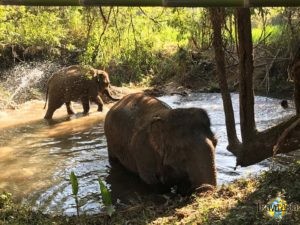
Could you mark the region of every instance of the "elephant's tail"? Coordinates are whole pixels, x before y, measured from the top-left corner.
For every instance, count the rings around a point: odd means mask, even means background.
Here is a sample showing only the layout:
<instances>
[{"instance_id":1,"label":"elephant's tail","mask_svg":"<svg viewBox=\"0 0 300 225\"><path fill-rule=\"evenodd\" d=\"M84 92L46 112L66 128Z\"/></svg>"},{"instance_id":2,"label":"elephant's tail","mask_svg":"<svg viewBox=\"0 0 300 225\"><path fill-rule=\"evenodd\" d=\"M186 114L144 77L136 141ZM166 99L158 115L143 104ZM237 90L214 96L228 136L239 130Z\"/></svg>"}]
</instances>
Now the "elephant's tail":
<instances>
[{"instance_id":1,"label":"elephant's tail","mask_svg":"<svg viewBox=\"0 0 300 225\"><path fill-rule=\"evenodd\" d=\"M48 85L47 87L46 94L46 98L44 108L42 109L46 109L48 96Z\"/></svg>"}]
</instances>

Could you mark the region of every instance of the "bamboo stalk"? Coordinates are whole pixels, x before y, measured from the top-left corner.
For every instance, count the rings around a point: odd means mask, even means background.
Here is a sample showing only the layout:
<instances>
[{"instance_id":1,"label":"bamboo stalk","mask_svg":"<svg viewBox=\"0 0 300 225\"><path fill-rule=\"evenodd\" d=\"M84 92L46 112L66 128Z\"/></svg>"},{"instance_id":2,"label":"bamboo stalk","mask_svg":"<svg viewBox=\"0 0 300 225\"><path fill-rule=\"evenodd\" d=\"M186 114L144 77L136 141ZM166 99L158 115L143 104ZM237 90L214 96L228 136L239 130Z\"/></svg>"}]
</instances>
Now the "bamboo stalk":
<instances>
[{"instance_id":1,"label":"bamboo stalk","mask_svg":"<svg viewBox=\"0 0 300 225\"><path fill-rule=\"evenodd\" d=\"M300 0L0 0L0 5L15 5L38 6L153 6L176 7L245 7L280 6L284 6L293 7L300 6Z\"/></svg>"}]
</instances>

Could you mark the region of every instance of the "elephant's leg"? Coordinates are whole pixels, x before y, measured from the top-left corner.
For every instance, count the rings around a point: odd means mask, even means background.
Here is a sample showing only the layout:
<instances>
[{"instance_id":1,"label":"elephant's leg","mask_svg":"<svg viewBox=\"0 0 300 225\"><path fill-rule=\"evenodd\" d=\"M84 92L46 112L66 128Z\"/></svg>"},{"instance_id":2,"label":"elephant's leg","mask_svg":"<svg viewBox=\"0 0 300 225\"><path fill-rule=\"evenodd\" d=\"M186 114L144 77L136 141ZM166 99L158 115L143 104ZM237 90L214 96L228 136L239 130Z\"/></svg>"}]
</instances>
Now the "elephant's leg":
<instances>
[{"instance_id":1,"label":"elephant's leg","mask_svg":"<svg viewBox=\"0 0 300 225\"><path fill-rule=\"evenodd\" d=\"M97 97L90 99L98 105L98 107L97 111L101 111L100 112L103 110L103 105L104 105L103 101L100 96L97 96Z\"/></svg>"},{"instance_id":2,"label":"elephant's leg","mask_svg":"<svg viewBox=\"0 0 300 225\"><path fill-rule=\"evenodd\" d=\"M47 111L44 117L44 119L52 119L54 112L63 105L63 102L58 101L60 102L51 101L51 99L49 99Z\"/></svg>"},{"instance_id":3,"label":"elephant's leg","mask_svg":"<svg viewBox=\"0 0 300 225\"><path fill-rule=\"evenodd\" d=\"M65 105L66 103L67 113L70 115L75 114L75 113L72 107L71 102L66 102Z\"/></svg>"},{"instance_id":4,"label":"elephant's leg","mask_svg":"<svg viewBox=\"0 0 300 225\"><path fill-rule=\"evenodd\" d=\"M88 114L90 109L89 98L87 97L82 97L81 99L84 112L83 110L84 115L85 114Z\"/></svg>"}]
</instances>

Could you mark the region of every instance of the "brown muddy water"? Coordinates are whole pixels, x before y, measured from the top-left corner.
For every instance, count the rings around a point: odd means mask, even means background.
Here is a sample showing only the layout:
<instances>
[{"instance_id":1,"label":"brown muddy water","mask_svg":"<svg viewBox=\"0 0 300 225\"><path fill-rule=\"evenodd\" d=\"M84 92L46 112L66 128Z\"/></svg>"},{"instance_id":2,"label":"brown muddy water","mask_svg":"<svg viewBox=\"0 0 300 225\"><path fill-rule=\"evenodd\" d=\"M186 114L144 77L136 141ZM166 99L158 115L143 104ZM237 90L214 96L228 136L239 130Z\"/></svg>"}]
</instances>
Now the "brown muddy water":
<instances>
[{"instance_id":1,"label":"brown muddy water","mask_svg":"<svg viewBox=\"0 0 300 225\"><path fill-rule=\"evenodd\" d=\"M31 101L24 104L18 110L0 112L0 191L5 190L12 193L19 199L47 213L73 215L76 211L69 180L70 172L74 171L79 180L79 189L80 209L81 213L95 213L100 212L102 207L97 179L101 177L112 191L113 199L119 202L151 193L137 178L127 173L119 168L111 169L109 165L103 126L103 119L109 107L105 106L104 113L96 112L96 106L91 107L91 112L87 117L79 113L71 117L66 116L65 106L58 110L54 115L54 120L50 123L42 119L45 113L43 109L44 101ZM267 160L252 166L235 170L235 158L226 149L227 142L222 103L220 94L194 93L187 97L175 96L166 96L159 98L173 107L200 107L207 110L211 118L212 128L219 140L216 152L216 163L218 171L218 184L229 182L237 178L257 173L270 167L271 161ZM258 129L265 129L294 114L294 109L283 110L280 105L280 100L264 97L256 97L256 120ZM238 94L232 94L234 108L238 126ZM291 161L293 156L282 156L276 158L283 165ZM80 104L75 104L75 108L78 112L82 111Z\"/></svg>"}]
</instances>

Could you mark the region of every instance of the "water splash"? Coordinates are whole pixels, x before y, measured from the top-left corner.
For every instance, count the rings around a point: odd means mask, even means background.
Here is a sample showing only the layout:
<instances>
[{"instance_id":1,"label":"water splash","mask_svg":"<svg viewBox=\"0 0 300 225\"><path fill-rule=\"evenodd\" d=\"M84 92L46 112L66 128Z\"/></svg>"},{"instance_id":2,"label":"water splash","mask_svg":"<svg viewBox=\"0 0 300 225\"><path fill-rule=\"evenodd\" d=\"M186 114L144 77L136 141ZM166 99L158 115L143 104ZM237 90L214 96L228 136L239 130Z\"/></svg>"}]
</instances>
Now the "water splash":
<instances>
[{"instance_id":1,"label":"water splash","mask_svg":"<svg viewBox=\"0 0 300 225\"><path fill-rule=\"evenodd\" d=\"M6 98L5 96L4 102L5 100L4 108L7 108L9 106L19 104L29 100L33 98L42 98L38 97L39 93L43 93L45 85L49 76L60 67L58 64L47 61L42 62L22 63L17 65L13 68L4 72L1 76L5 79L2 83L3 88L9 93Z\"/></svg>"},{"instance_id":2,"label":"water splash","mask_svg":"<svg viewBox=\"0 0 300 225\"><path fill-rule=\"evenodd\" d=\"M22 91L22 90L30 87L35 84L41 79L44 74L44 72L38 69L34 69L27 74L27 71L22 71L19 83L17 87L10 97L5 107L6 109L8 105L10 105L16 95Z\"/></svg>"}]
</instances>

